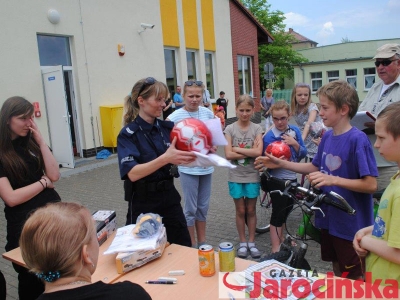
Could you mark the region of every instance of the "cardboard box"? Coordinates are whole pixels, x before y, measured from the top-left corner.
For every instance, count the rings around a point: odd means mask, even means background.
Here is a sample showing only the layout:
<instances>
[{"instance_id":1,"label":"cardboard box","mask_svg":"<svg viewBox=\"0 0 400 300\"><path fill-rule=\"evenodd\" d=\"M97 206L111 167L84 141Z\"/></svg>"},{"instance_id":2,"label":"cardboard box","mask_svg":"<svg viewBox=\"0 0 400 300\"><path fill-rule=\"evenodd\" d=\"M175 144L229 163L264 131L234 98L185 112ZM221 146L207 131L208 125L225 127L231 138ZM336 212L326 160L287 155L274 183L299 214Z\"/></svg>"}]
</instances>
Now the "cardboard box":
<instances>
[{"instance_id":1,"label":"cardboard box","mask_svg":"<svg viewBox=\"0 0 400 300\"><path fill-rule=\"evenodd\" d=\"M165 227L162 227L162 231L160 233L157 243L156 249L150 250L140 250L129 252L118 253L116 258L116 262L117 272L121 274L125 273L131 270L139 267L161 256L164 250L167 240Z\"/></svg>"},{"instance_id":2,"label":"cardboard box","mask_svg":"<svg viewBox=\"0 0 400 300\"><path fill-rule=\"evenodd\" d=\"M107 239L111 234L113 234L117 227L116 219L116 215L115 211L100 210L93 212L93 218L96 222L97 232L97 236L99 244L100 245L102 245Z\"/></svg>"}]
</instances>

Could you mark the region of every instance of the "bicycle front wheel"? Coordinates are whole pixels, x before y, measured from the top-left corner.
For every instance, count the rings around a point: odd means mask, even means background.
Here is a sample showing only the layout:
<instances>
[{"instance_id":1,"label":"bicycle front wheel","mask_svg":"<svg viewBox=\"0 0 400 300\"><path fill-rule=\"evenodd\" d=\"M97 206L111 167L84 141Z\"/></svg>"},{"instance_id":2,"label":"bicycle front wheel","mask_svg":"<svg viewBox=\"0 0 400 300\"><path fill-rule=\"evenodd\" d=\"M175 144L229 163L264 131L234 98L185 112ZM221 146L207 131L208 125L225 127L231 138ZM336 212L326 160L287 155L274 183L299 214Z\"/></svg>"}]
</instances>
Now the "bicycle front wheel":
<instances>
[{"instance_id":1,"label":"bicycle front wheel","mask_svg":"<svg viewBox=\"0 0 400 300\"><path fill-rule=\"evenodd\" d=\"M262 191L260 196L258 196L256 208L257 220L256 229L256 233L260 233L260 234L264 233L269 232L270 228L270 221L272 210L272 206L270 200L267 193Z\"/></svg>"}]
</instances>

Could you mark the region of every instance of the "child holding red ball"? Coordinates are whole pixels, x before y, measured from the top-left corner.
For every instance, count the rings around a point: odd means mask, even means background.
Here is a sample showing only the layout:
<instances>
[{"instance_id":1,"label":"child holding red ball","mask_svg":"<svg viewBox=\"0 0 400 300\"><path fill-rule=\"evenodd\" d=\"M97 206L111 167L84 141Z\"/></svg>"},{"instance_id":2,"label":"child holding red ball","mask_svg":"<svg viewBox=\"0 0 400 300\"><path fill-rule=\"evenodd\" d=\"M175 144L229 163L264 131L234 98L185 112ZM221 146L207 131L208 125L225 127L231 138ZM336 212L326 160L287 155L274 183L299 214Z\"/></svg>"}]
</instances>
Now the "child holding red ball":
<instances>
[{"instance_id":1,"label":"child holding red ball","mask_svg":"<svg viewBox=\"0 0 400 300\"><path fill-rule=\"evenodd\" d=\"M289 146L291 154L290 161L298 162L307 155L307 150L304 144L300 130L297 126L289 125L288 122L290 114L290 109L288 104L284 100L280 100L271 106L271 114L274 125L265 135L263 139L263 154L268 146L274 142L281 141ZM282 226L285 224L287 216L291 210L293 205L293 201L287 197L276 193L271 193L270 195L272 203L272 211L270 223L270 232L272 247L272 253L280 251L279 250L280 245L284 238L282 234ZM270 174L277 178L297 182L297 173L281 168L270 170ZM268 191L277 190L283 190L283 188L268 182Z\"/></svg>"}]
</instances>

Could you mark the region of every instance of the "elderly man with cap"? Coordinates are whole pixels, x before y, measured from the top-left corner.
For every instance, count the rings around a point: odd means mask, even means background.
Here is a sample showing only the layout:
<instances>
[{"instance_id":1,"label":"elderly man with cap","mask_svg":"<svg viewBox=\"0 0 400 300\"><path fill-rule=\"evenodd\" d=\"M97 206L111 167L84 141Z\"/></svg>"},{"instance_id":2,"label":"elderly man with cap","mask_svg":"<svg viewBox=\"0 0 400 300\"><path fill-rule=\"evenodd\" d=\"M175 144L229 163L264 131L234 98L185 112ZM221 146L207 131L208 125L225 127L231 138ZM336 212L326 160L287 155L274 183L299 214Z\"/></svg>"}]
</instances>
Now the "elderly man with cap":
<instances>
[{"instance_id":1,"label":"elderly man with cap","mask_svg":"<svg viewBox=\"0 0 400 300\"><path fill-rule=\"evenodd\" d=\"M386 44L377 49L376 54L373 59L375 59L375 64L378 75L381 80L373 85L359 107L359 111L367 111L376 117L383 109L392 103L400 101L400 44ZM378 190L386 188L390 181L390 178L397 172L398 168L396 164L385 160L374 147L374 155L377 162L379 174L378 181ZM369 134L368 136L373 146L376 140L375 134ZM374 121L373 123L365 124L374 129Z\"/></svg>"}]
</instances>

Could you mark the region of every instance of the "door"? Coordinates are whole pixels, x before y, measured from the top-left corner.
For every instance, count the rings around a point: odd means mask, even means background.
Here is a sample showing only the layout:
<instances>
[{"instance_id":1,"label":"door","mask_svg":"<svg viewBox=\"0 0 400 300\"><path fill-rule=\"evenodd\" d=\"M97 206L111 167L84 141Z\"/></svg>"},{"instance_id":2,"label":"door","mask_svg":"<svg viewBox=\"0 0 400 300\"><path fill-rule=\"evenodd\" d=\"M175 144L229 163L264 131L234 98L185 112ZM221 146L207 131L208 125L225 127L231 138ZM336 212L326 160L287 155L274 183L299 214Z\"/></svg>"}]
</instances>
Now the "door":
<instances>
[{"instance_id":1,"label":"door","mask_svg":"<svg viewBox=\"0 0 400 300\"><path fill-rule=\"evenodd\" d=\"M62 66L55 66L53 67L42 67L42 77L44 89L47 112L48 123L50 135L50 141L53 154L59 164L63 167L74 168L74 157L70 126L70 115L68 112L68 107L66 99L65 90L63 71Z\"/></svg>"}]
</instances>

